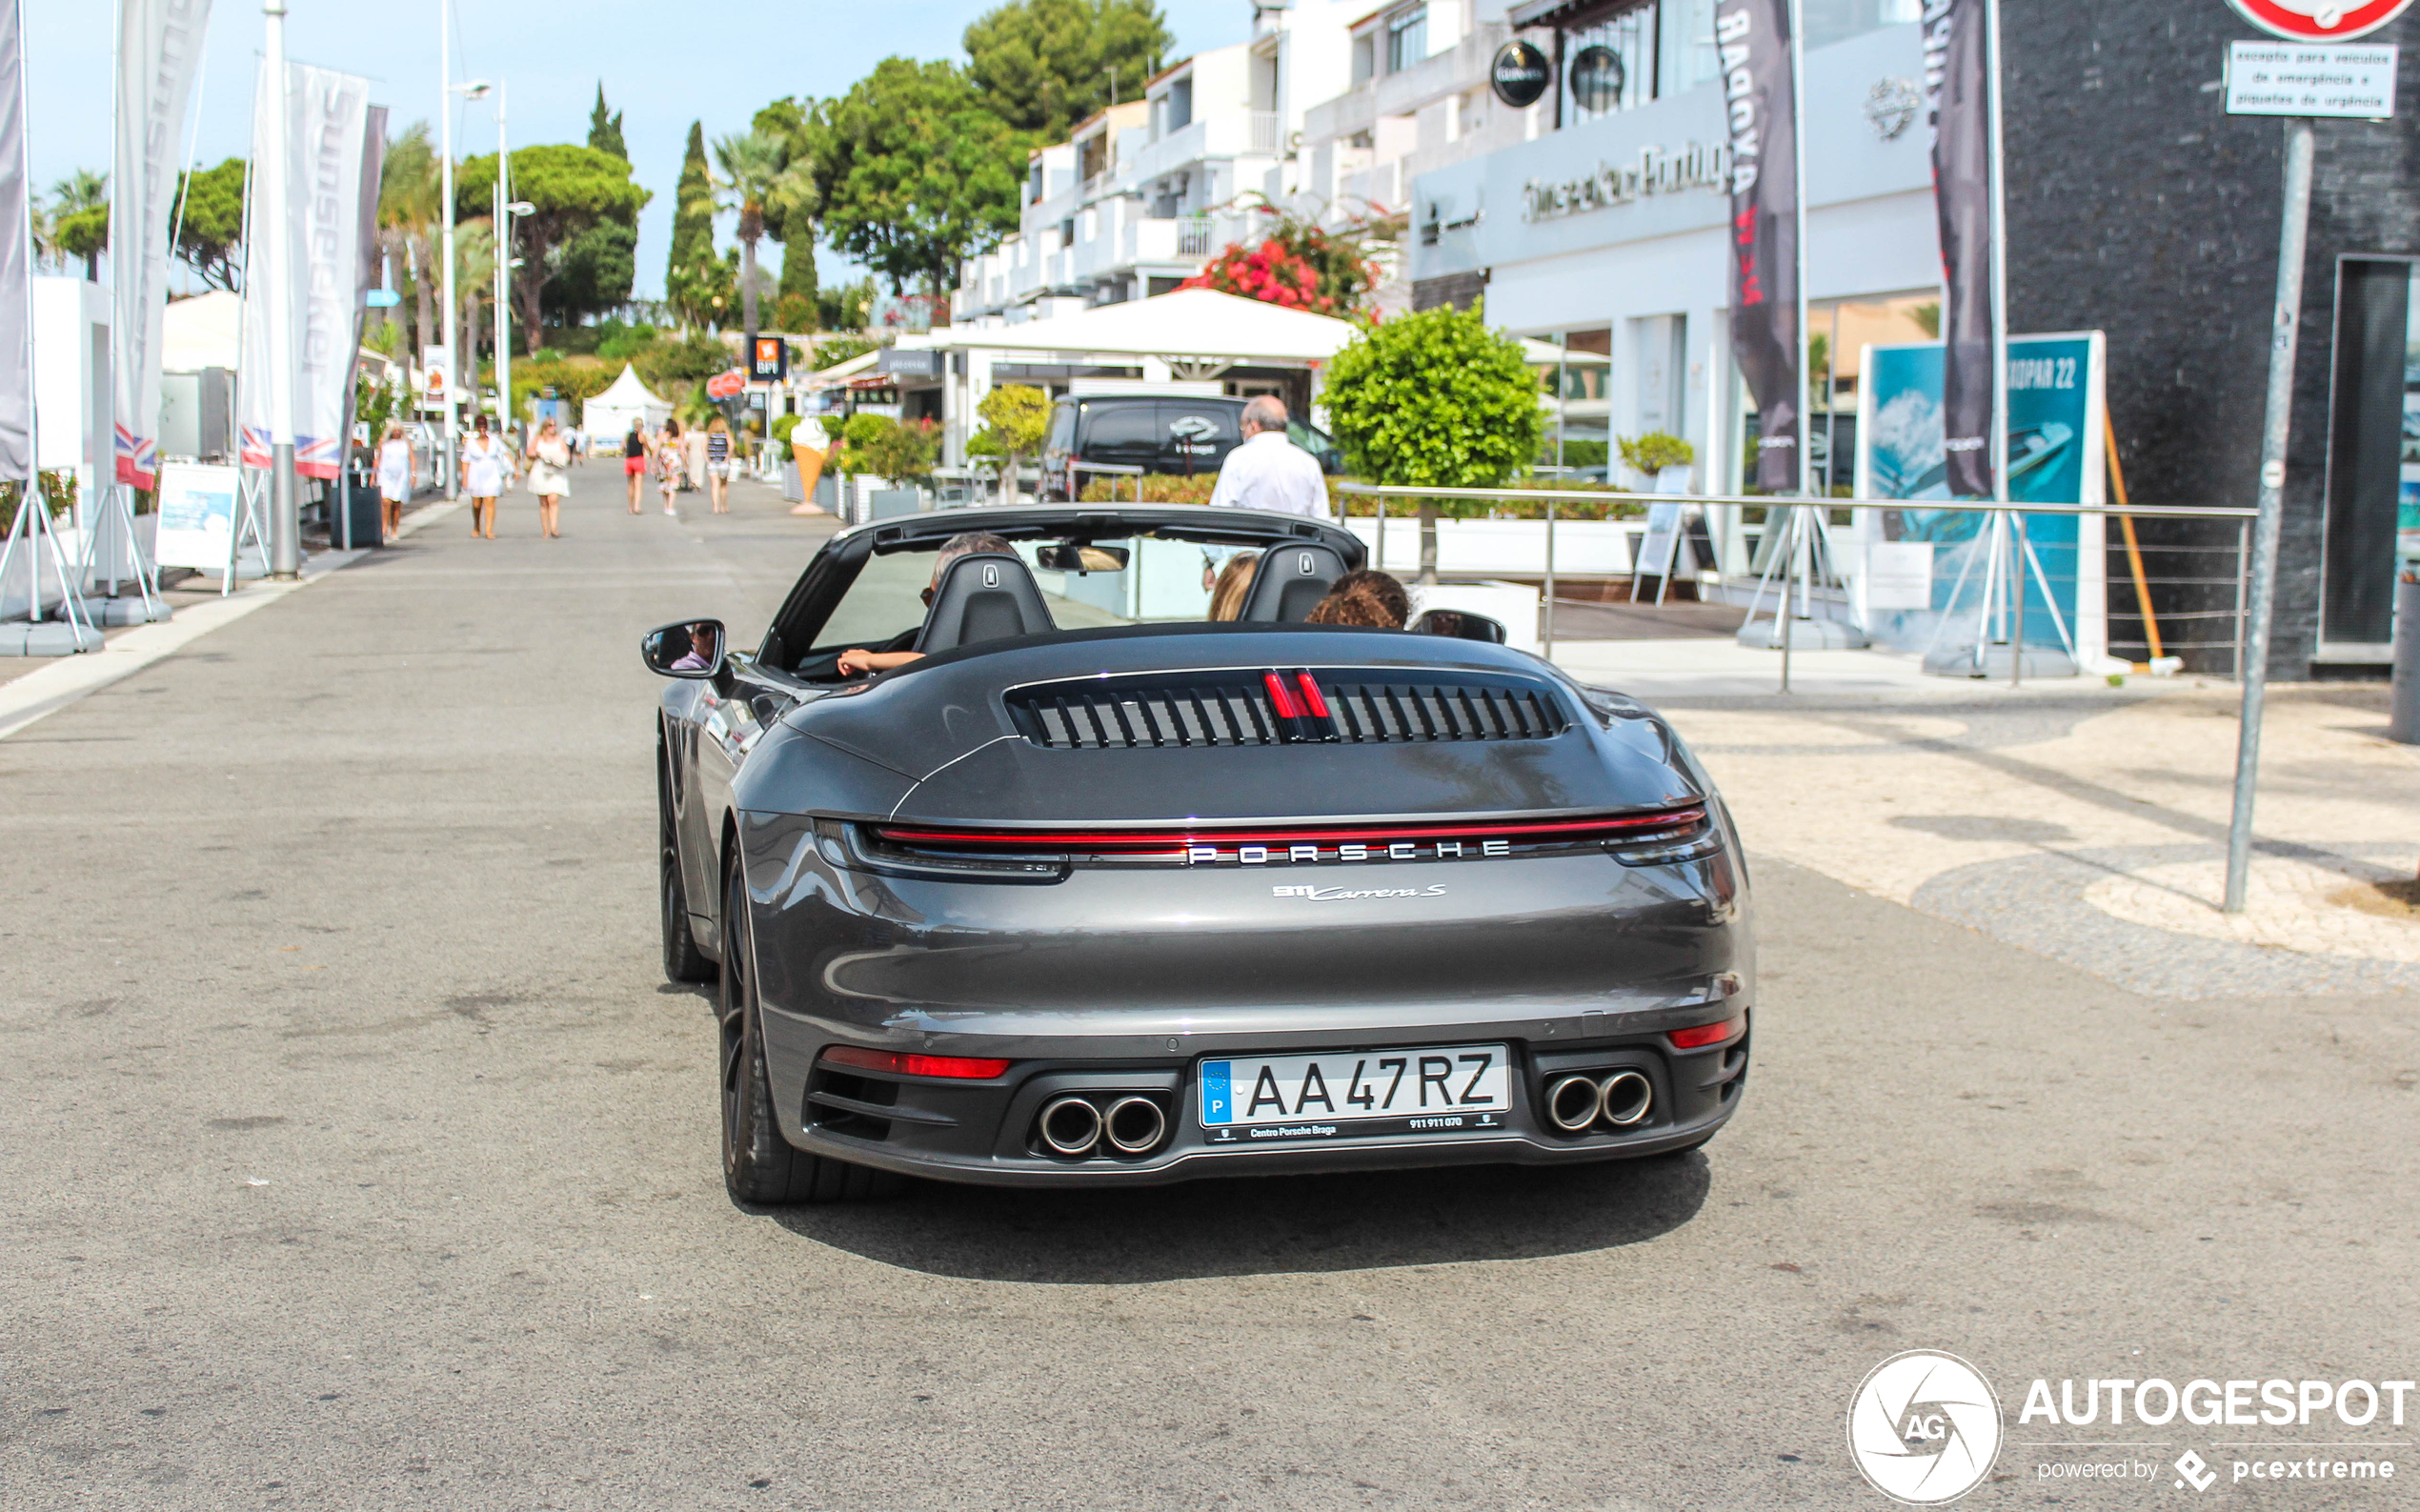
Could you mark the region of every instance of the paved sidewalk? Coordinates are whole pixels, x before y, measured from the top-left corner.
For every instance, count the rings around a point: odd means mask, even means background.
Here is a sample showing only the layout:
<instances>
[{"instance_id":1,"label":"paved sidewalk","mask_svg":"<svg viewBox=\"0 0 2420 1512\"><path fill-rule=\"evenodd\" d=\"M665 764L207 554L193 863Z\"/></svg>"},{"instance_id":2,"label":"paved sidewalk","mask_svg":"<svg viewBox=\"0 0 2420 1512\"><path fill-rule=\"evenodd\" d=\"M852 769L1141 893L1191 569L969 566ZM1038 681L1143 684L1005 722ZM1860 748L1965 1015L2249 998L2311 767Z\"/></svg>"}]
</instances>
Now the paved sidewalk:
<instances>
[{"instance_id":1,"label":"paved sidewalk","mask_svg":"<svg viewBox=\"0 0 2420 1512\"><path fill-rule=\"evenodd\" d=\"M2409 887L2420 851L2420 750L2385 740L2387 688L2372 683L2273 687L2267 718L2249 910L2233 917L2218 912L2241 692L2221 680L2129 678L2118 689L2076 679L2024 688L1927 678L1901 688L1845 674L1818 695L1693 697L1667 661L1652 679L1604 675L1612 685L1675 690L1645 695L1667 711L1720 780L1754 851L1786 857L1860 888L2068 962L2139 993L2180 998L2420 988L2420 920Z\"/></svg>"}]
</instances>

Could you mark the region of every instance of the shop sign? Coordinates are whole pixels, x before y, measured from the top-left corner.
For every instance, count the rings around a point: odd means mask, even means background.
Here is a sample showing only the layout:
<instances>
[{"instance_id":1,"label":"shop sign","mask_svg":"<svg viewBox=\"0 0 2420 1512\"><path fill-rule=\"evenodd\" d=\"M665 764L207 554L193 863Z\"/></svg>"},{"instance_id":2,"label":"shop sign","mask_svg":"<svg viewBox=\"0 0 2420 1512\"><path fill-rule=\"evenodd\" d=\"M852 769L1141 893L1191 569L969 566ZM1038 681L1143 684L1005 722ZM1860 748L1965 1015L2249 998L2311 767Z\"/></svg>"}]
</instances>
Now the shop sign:
<instances>
[{"instance_id":1,"label":"shop sign","mask_svg":"<svg viewBox=\"0 0 2420 1512\"><path fill-rule=\"evenodd\" d=\"M2413 0L2230 0L2235 10L2253 24L2279 37L2297 42L2344 42L2359 38L2397 18Z\"/></svg>"},{"instance_id":2,"label":"shop sign","mask_svg":"<svg viewBox=\"0 0 2420 1512\"><path fill-rule=\"evenodd\" d=\"M1499 100L1515 109L1524 109L1542 99L1552 80L1551 63L1543 51L1529 42L1518 40L1503 45L1496 53L1491 68L1491 88Z\"/></svg>"},{"instance_id":3,"label":"shop sign","mask_svg":"<svg viewBox=\"0 0 2420 1512\"><path fill-rule=\"evenodd\" d=\"M1720 194L1730 193L1731 150L1727 144L1709 146L1690 142L1677 151L1652 147L1642 149L1636 161L1623 167L1600 162L1593 172L1577 178L1553 182L1532 179L1523 184L1523 220L1534 222L1628 204L1646 194L1668 194L1699 190Z\"/></svg>"},{"instance_id":4,"label":"shop sign","mask_svg":"<svg viewBox=\"0 0 2420 1512\"><path fill-rule=\"evenodd\" d=\"M2334 46L2240 41L2229 44L2226 72L2226 111L2230 114L2371 119L2388 119L2394 114L2397 48L2392 44Z\"/></svg>"}]
</instances>

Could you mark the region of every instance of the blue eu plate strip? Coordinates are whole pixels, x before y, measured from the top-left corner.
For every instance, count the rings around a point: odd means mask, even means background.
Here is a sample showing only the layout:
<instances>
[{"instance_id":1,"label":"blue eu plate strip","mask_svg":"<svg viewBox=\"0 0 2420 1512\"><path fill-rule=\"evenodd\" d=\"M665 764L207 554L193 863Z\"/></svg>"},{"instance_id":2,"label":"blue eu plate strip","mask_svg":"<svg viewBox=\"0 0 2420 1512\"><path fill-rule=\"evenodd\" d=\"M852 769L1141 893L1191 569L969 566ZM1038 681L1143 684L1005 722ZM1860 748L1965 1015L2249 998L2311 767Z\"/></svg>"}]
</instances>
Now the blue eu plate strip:
<instances>
[{"instance_id":1,"label":"blue eu plate strip","mask_svg":"<svg viewBox=\"0 0 2420 1512\"><path fill-rule=\"evenodd\" d=\"M1223 1061L1205 1061L1200 1067L1200 1080L1202 1099L1202 1122L1206 1125L1221 1125L1233 1122L1232 1097L1230 1084L1231 1063Z\"/></svg>"}]
</instances>

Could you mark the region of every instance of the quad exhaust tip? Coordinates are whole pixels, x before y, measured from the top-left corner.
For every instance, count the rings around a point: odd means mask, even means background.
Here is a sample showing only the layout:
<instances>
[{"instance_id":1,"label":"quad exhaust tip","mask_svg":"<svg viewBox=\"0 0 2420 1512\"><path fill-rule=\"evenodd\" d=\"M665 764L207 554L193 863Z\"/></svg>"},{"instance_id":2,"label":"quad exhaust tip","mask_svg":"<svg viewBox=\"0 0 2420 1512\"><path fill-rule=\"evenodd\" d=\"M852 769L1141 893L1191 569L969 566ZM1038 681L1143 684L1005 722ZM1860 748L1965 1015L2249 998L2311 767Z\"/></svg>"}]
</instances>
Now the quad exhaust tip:
<instances>
[{"instance_id":1,"label":"quad exhaust tip","mask_svg":"<svg viewBox=\"0 0 2420 1512\"><path fill-rule=\"evenodd\" d=\"M1112 1147L1126 1155L1143 1155L1159 1145L1166 1131L1166 1117L1157 1102L1147 1097L1129 1095L1113 1102L1101 1119L1103 1137Z\"/></svg>"},{"instance_id":2,"label":"quad exhaust tip","mask_svg":"<svg viewBox=\"0 0 2420 1512\"><path fill-rule=\"evenodd\" d=\"M1065 1096L1053 1100L1044 1107L1039 1117L1039 1130L1043 1142L1057 1154L1079 1159L1092 1152L1101 1137L1103 1121L1099 1112L1091 1102L1080 1097Z\"/></svg>"},{"instance_id":3,"label":"quad exhaust tip","mask_svg":"<svg viewBox=\"0 0 2420 1512\"><path fill-rule=\"evenodd\" d=\"M1618 1130L1636 1126L1649 1115L1653 1100L1652 1082L1642 1073L1631 1068L1600 1075L1570 1074L1555 1079L1546 1088L1545 1110L1549 1122L1566 1134L1582 1134L1601 1122Z\"/></svg>"},{"instance_id":4,"label":"quad exhaust tip","mask_svg":"<svg viewBox=\"0 0 2420 1512\"><path fill-rule=\"evenodd\" d=\"M1623 1070L1606 1077L1602 1083L1601 1113L1605 1122L1617 1128L1630 1127L1644 1119L1651 1109L1653 1096L1652 1085L1646 1077L1635 1070Z\"/></svg>"}]
</instances>

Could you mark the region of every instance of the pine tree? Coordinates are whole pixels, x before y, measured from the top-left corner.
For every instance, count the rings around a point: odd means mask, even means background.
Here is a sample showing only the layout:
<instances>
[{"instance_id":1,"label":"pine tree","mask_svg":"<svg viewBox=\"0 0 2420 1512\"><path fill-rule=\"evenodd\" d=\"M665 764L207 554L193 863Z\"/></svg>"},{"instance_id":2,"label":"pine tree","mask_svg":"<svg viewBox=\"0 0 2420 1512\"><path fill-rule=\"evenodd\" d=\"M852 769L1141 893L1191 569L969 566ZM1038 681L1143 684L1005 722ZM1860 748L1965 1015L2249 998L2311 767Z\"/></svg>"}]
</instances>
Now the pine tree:
<instances>
[{"instance_id":1,"label":"pine tree","mask_svg":"<svg viewBox=\"0 0 2420 1512\"><path fill-rule=\"evenodd\" d=\"M619 111L609 113L599 80L588 138L588 146L627 161L628 155L622 131L623 114Z\"/></svg>"},{"instance_id":2,"label":"pine tree","mask_svg":"<svg viewBox=\"0 0 2420 1512\"><path fill-rule=\"evenodd\" d=\"M702 325L717 318L708 302L715 292L714 210L706 146L700 122L693 122L676 196L666 279L667 299L685 321Z\"/></svg>"}]
</instances>

